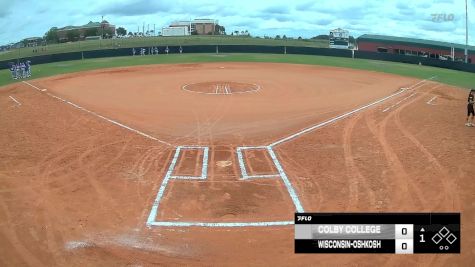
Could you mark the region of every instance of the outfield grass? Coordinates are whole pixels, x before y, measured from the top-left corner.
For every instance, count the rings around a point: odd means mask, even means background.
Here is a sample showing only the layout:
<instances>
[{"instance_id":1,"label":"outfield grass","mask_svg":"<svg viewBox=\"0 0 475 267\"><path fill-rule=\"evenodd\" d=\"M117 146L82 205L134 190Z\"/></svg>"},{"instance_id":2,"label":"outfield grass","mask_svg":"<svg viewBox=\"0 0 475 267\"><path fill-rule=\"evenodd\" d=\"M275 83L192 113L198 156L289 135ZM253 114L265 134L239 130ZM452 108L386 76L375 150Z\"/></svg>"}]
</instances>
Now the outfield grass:
<instances>
[{"instance_id":1,"label":"outfield grass","mask_svg":"<svg viewBox=\"0 0 475 267\"><path fill-rule=\"evenodd\" d=\"M220 36L186 36L184 37L144 37L120 39L114 39L94 40L56 44L46 46L42 46L34 48L31 47L18 49L12 49L7 53L0 53L0 60L8 60L17 58L60 53L84 51L104 49L136 47L144 46L144 47L173 45L256 45L279 46L292 46L315 47L323 47L328 48L328 41L322 40L302 40L292 39L280 40L246 37ZM38 49L38 52L33 53L33 49Z\"/></svg>"},{"instance_id":2,"label":"outfield grass","mask_svg":"<svg viewBox=\"0 0 475 267\"><path fill-rule=\"evenodd\" d=\"M444 83L465 88L474 87L475 73L463 72L447 69L399 63L370 60L332 57L322 56L298 55L262 54L222 54L218 55L212 54L171 54L169 55L151 55L143 56L90 59L73 61L68 61L38 65L33 67L33 78L38 78L60 74L105 68L140 65L155 64L185 63L206 62L265 62L288 63L317 65L341 67L382 72L423 79L436 76L435 80ZM17 81L11 79L9 70L0 70L0 86L6 85Z\"/></svg>"}]
</instances>

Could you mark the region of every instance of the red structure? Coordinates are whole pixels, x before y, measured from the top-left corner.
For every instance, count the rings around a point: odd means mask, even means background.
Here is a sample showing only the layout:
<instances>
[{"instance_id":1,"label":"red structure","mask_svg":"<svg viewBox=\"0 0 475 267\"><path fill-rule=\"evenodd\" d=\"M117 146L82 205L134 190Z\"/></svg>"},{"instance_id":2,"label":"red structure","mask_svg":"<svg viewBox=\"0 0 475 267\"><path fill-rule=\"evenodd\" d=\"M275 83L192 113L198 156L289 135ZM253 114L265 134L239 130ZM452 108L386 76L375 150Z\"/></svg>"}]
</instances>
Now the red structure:
<instances>
[{"instance_id":1,"label":"red structure","mask_svg":"<svg viewBox=\"0 0 475 267\"><path fill-rule=\"evenodd\" d=\"M417 56L435 58L443 60L464 61L465 55L465 47L464 45L420 39L397 37L378 35L365 35L360 36L357 40L357 44L358 50L374 52L398 54L412 56ZM468 54L468 63L475 63L475 47L469 45Z\"/></svg>"}]
</instances>

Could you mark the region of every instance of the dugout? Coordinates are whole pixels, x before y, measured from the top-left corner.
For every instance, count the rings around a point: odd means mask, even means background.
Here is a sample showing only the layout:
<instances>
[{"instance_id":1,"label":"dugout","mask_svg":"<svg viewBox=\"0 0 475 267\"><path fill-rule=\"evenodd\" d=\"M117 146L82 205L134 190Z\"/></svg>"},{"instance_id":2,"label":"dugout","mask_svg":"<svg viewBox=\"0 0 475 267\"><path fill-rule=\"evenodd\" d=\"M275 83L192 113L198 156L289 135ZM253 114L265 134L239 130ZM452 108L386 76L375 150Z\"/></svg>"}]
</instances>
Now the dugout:
<instances>
[{"instance_id":1,"label":"dugout","mask_svg":"<svg viewBox=\"0 0 475 267\"><path fill-rule=\"evenodd\" d=\"M455 61L462 62L464 61L465 45L452 43L413 38L398 37L381 35L376 35L364 34L356 39L358 51L374 52L385 54L409 56L437 59L447 61ZM468 62L473 64L475 61L475 46L468 46Z\"/></svg>"}]
</instances>

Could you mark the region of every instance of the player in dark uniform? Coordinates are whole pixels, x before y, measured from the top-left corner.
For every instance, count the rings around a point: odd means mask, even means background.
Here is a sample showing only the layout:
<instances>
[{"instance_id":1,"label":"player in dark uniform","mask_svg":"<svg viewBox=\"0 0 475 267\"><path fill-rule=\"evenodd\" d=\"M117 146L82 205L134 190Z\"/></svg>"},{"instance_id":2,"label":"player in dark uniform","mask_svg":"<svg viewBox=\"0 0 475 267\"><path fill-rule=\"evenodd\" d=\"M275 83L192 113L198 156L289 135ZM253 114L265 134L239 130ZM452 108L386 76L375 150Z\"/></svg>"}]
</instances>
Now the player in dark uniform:
<instances>
[{"instance_id":1,"label":"player in dark uniform","mask_svg":"<svg viewBox=\"0 0 475 267\"><path fill-rule=\"evenodd\" d=\"M475 114L474 110L475 96L475 89L472 89L469 94L468 98L467 111L467 115L466 124L464 124L468 127L474 127L473 121L474 119Z\"/></svg>"}]
</instances>

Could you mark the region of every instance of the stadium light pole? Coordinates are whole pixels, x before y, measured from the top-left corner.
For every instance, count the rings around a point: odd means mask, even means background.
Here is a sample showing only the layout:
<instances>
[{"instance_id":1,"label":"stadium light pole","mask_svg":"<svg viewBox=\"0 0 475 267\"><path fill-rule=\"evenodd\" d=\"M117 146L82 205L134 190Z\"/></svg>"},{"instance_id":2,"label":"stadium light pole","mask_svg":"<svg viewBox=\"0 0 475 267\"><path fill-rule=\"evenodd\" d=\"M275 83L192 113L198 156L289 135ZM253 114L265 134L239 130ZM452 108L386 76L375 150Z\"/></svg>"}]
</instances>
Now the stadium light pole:
<instances>
[{"instance_id":1,"label":"stadium light pole","mask_svg":"<svg viewBox=\"0 0 475 267\"><path fill-rule=\"evenodd\" d=\"M468 0L465 0L466 16L466 38L465 55L465 63L468 63Z\"/></svg>"}]
</instances>

